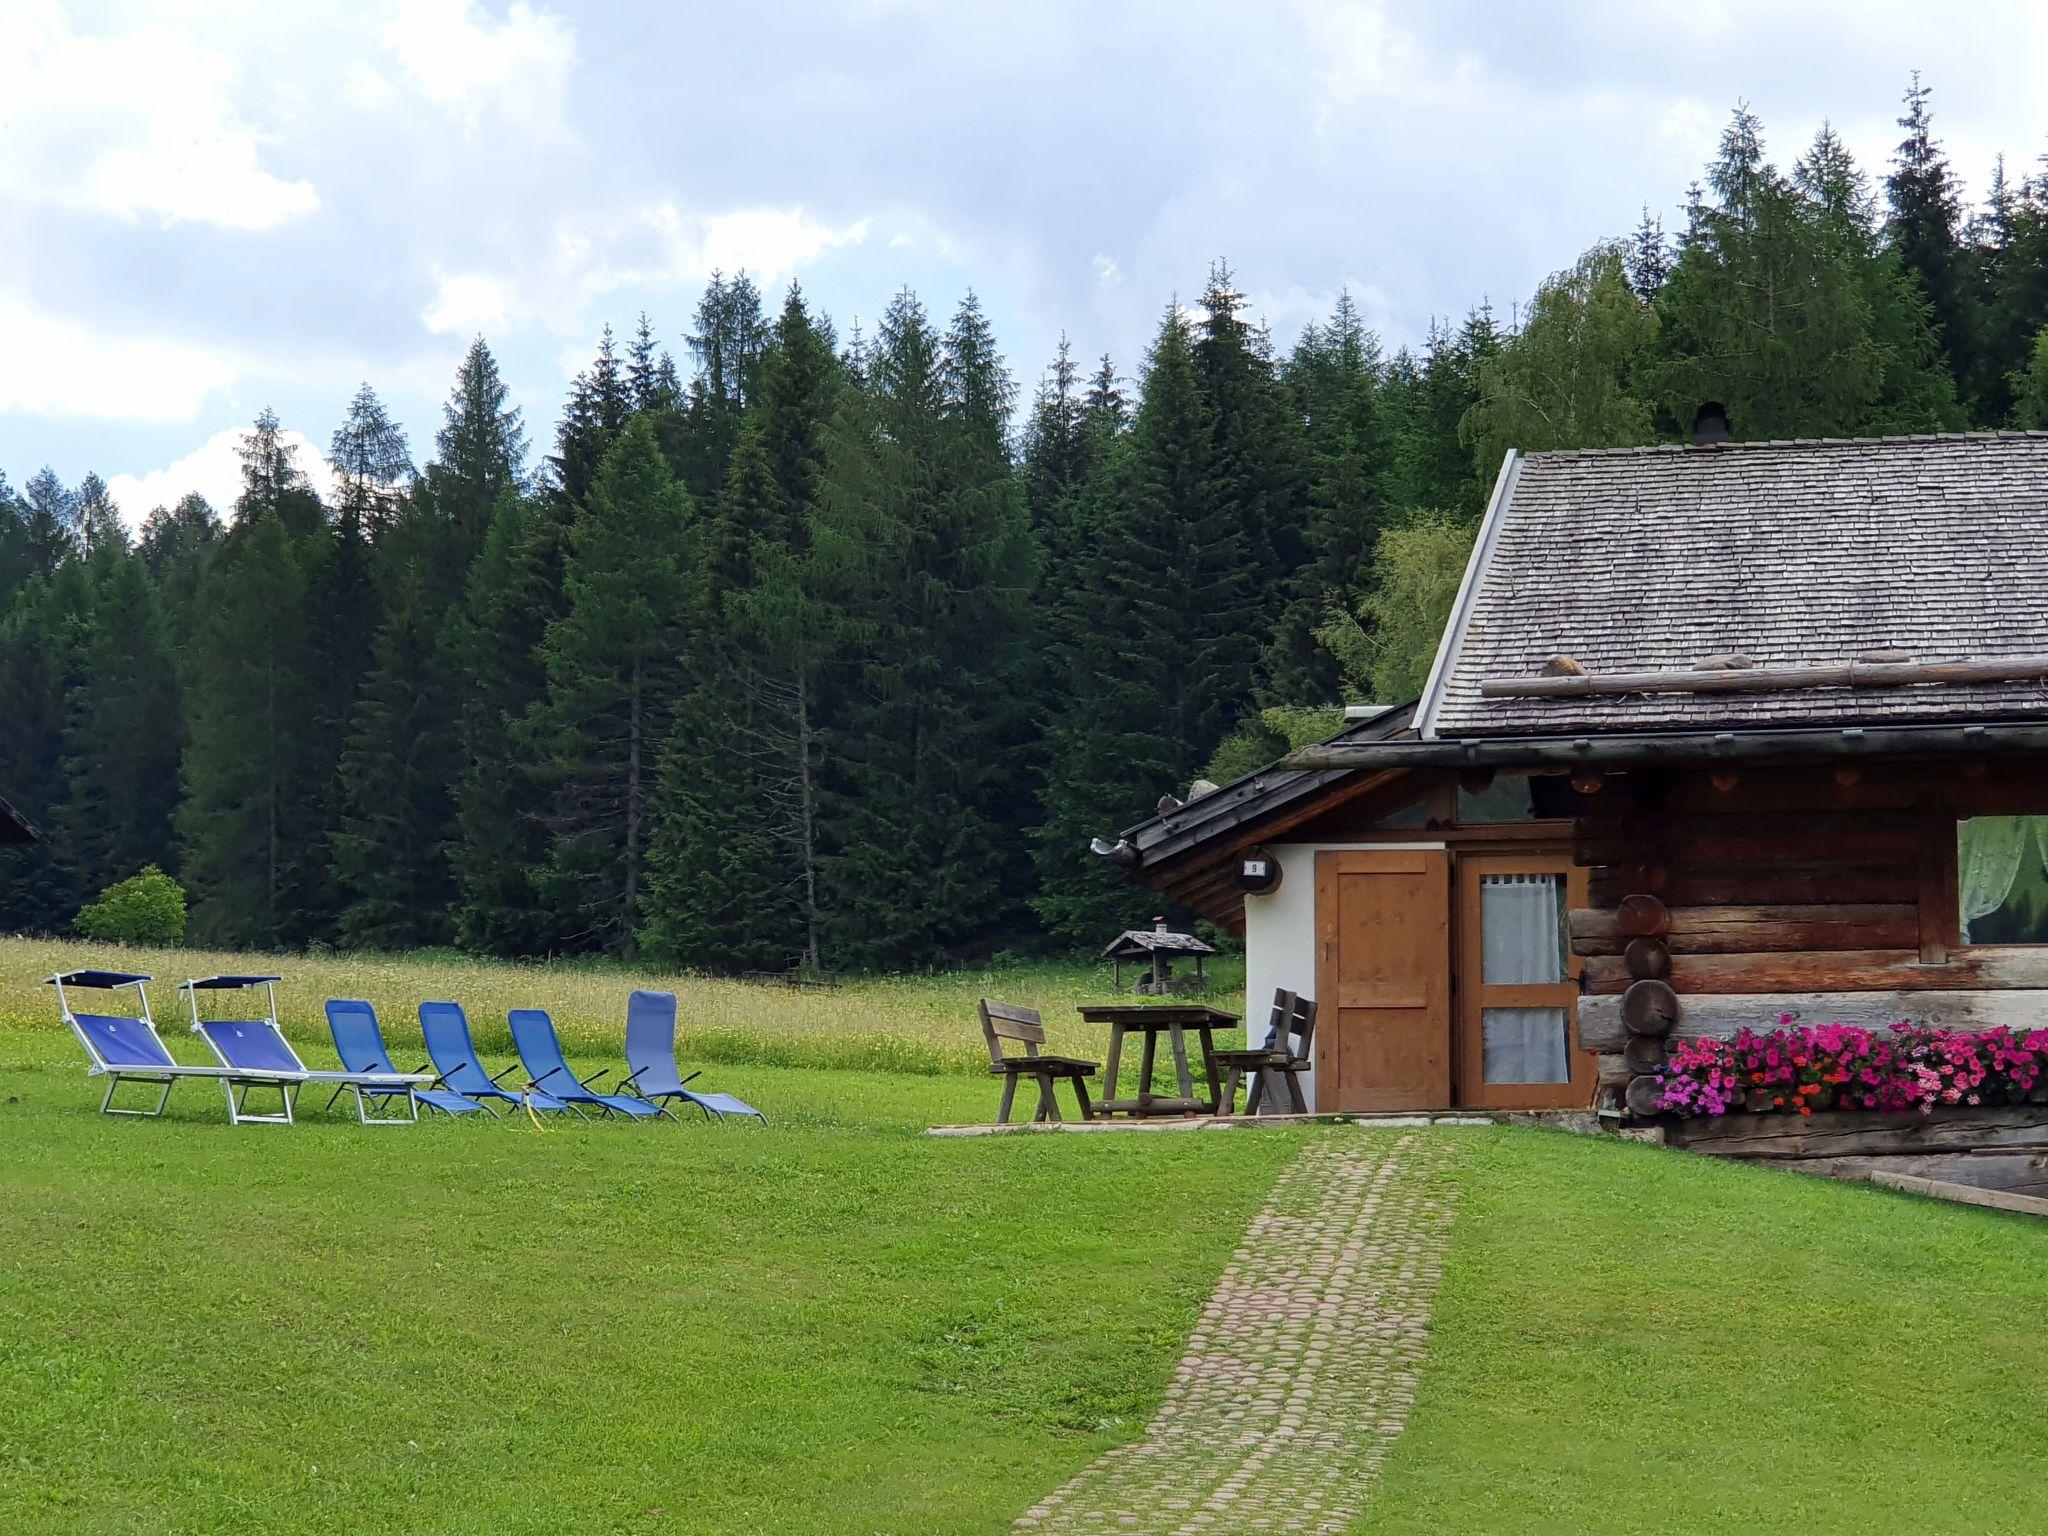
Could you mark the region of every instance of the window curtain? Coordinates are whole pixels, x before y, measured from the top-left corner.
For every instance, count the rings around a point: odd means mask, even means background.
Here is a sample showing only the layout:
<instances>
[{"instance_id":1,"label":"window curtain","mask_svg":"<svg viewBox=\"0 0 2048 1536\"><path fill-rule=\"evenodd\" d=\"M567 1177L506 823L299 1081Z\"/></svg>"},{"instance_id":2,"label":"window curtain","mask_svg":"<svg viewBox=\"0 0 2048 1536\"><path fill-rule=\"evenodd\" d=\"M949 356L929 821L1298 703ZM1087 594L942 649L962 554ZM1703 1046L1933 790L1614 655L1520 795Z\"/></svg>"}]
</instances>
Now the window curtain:
<instances>
[{"instance_id":1,"label":"window curtain","mask_svg":"<svg viewBox=\"0 0 2048 1536\"><path fill-rule=\"evenodd\" d=\"M2005 904L2030 848L2036 849L2036 856L2048 859L2048 845L2040 838L2040 817L1991 817L1972 818L1961 823L1958 830L1958 872L1963 941L1969 943L1971 922L1990 914Z\"/></svg>"},{"instance_id":2,"label":"window curtain","mask_svg":"<svg viewBox=\"0 0 2048 1536\"><path fill-rule=\"evenodd\" d=\"M1563 933L1563 879L1552 874L1486 876L1480 881L1482 981L1494 985L1548 985L1567 980ZM1557 1083L1570 1081L1565 1010L1551 1007L1485 1008L1482 1012L1483 1076L1490 1083Z\"/></svg>"},{"instance_id":3,"label":"window curtain","mask_svg":"<svg viewBox=\"0 0 2048 1536\"><path fill-rule=\"evenodd\" d=\"M1487 984L1523 985L1559 983L1566 979L1563 946L1563 880L1553 874L1482 876L1481 884L1482 980Z\"/></svg>"}]
</instances>

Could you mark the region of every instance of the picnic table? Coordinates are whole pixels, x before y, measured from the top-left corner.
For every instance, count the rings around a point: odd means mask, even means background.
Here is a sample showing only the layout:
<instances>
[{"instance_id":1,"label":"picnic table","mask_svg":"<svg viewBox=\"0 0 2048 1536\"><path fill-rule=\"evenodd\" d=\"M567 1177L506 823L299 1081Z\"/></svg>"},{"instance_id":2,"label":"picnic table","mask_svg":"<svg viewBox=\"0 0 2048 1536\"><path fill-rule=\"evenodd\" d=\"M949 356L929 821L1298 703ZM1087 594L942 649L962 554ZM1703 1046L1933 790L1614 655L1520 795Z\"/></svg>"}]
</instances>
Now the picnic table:
<instances>
[{"instance_id":1,"label":"picnic table","mask_svg":"<svg viewBox=\"0 0 2048 1536\"><path fill-rule=\"evenodd\" d=\"M1124 1113L1136 1117L1213 1113L1222 1093L1213 1040L1214 1031L1235 1027L1240 1016L1201 1005L1181 1003L1139 1004L1082 1005L1077 1010L1087 1022L1109 1024L1110 1041L1098 1114ZM1141 1075L1135 1096L1118 1098L1118 1078L1125 1034L1135 1031L1142 1035ZM1166 1034L1175 1065L1179 1096L1160 1096L1151 1091L1158 1041ZM1198 1033L1208 1094L1206 1101L1195 1096L1186 1042L1189 1029Z\"/></svg>"}]
</instances>

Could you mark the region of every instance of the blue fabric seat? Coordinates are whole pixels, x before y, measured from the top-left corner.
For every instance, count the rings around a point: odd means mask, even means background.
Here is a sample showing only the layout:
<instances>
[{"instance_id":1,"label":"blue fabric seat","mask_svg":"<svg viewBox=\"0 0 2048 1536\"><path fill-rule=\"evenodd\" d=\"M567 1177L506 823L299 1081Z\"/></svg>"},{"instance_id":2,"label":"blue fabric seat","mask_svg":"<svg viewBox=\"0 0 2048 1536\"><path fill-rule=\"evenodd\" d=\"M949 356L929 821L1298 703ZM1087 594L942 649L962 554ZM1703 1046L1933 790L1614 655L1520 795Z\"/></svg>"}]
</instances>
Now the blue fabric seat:
<instances>
[{"instance_id":1,"label":"blue fabric seat","mask_svg":"<svg viewBox=\"0 0 2048 1536\"><path fill-rule=\"evenodd\" d=\"M625 1037L625 1051L629 1072L620 1085L656 1104L676 1098L696 1105L708 1117L722 1119L728 1114L753 1117L766 1123L763 1113L728 1093L692 1091L685 1085L699 1074L680 1075L675 1055L677 1001L674 994L635 989L629 997Z\"/></svg>"},{"instance_id":2,"label":"blue fabric seat","mask_svg":"<svg viewBox=\"0 0 2048 1536\"><path fill-rule=\"evenodd\" d=\"M567 1065L550 1014L540 1009L513 1009L507 1015L516 1048L530 1079L528 1087L551 1093L573 1106L586 1105L600 1109L608 1115L624 1115L630 1118L658 1117L663 1111L651 1101L628 1094L605 1094L596 1091L589 1085L606 1074L601 1073L588 1080L579 1081Z\"/></svg>"},{"instance_id":3,"label":"blue fabric seat","mask_svg":"<svg viewBox=\"0 0 2048 1536\"><path fill-rule=\"evenodd\" d=\"M572 1112L569 1104L551 1094L533 1089L518 1093L501 1086L500 1080L518 1068L509 1067L494 1075L487 1072L478 1058L464 1010L454 1002L424 1001L418 1007L425 1043L441 1086L486 1105L495 1100L551 1113Z\"/></svg>"},{"instance_id":4,"label":"blue fabric seat","mask_svg":"<svg viewBox=\"0 0 2048 1536\"><path fill-rule=\"evenodd\" d=\"M283 1036L277 1020L273 976L232 975L190 980L180 988L189 998L193 1031L203 1038L224 1067L236 1074L225 1082L231 1122L293 1123L298 1092L308 1084L335 1085L328 1104L345 1091L354 1093L359 1120L364 1124L411 1124L418 1120L414 1087L426 1080L423 1074L403 1074L387 1067L373 1071L310 1069ZM260 989L266 1001L265 1017L250 1019L203 1019L198 1000L202 993L234 992L242 996ZM250 1114L246 1108L247 1094L256 1087L278 1091L281 1104L276 1114ZM368 1100L373 1098L386 1110L394 1098L402 1100L405 1113L371 1115Z\"/></svg>"},{"instance_id":5,"label":"blue fabric seat","mask_svg":"<svg viewBox=\"0 0 2048 1536\"><path fill-rule=\"evenodd\" d=\"M56 973L45 980L55 988L62 1016L88 1055L88 1075L106 1077L107 1085L100 1108L104 1114L151 1117L162 1114L175 1082L196 1078L218 1081L231 1075L227 1068L190 1066L177 1062L156 1032L145 986L153 978L142 974L86 969ZM134 988L140 1016L77 1012L66 989L112 992ZM128 1082L143 1082L161 1089L150 1108L114 1107L117 1091Z\"/></svg>"},{"instance_id":6,"label":"blue fabric seat","mask_svg":"<svg viewBox=\"0 0 2048 1536\"><path fill-rule=\"evenodd\" d=\"M372 1006L366 1000L328 999L324 1006L336 1052L344 1067L354 1073L368 1076L391 1075L397 1072L381 1034L381 1027ZM411 1095L418 1104L451 1116L483 1111L485 1106L461 1094L444 1088L415 1087ZM383 1099L397 1090L363 1090L369 1097Z\"/></svg>"}]
</instances>

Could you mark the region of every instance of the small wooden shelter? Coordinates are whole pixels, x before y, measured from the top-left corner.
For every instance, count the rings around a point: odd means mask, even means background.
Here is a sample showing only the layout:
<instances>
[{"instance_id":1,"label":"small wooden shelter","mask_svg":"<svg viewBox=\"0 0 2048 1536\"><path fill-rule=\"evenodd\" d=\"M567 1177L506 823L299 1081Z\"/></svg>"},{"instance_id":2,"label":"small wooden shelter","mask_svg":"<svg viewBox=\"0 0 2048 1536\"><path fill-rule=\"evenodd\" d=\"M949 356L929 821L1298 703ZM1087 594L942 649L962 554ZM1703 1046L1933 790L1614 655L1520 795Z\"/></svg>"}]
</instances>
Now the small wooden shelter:
<instances>
[{"instance_id":1,"label":"small wooden shelter","mask_svg":"<svg viewBox=\"0 0 2048 1536\"><path fill-rule=\"evenodd\" d=\"M1649 1112L1669 1040L1800 1021L2048 1024L2048 434L1965 434L1845 441L1734 443L1506 456L1424 695L1229 786L1139 823L1097 849L1136 880L1246 936L1248 997L1288 988L1318 1001L1313 1098L1319 1110L1604 1105L1624 1116ZM1285 875L1247 895L1255 857Z\"/></svg>"},{"instance_id":2,"label":"small wooden shelter","mask_svg":"<svg viewBox=\"0 0 2048 1536\"><path fill-rule=\"evenodd\" d=\"M39 835L31 823L4 799L0 799L0 845L33 843L38 840Z\"/></svg>"},{"instance_id":3,"label":"small wooden shelter","mask_svg":"<svg viewBox=\"0 0 2048 1536\"><path fill-rule=\"evenodd\" d=\"M1113 961L1115 991L1123 991L1123 966L1127 961L1147 963L1149 974L1135 983L1133 990L1142 995L1165 995L1175 989L1171 971L1175 957L1192 954L1196 967L1192 985L1196 989L1205 986L1204 957L1216 953L1215 948L1194 935L1169 930L1164 917L1155 917L1153 929L1129 930L1121 934L1106 947L1102 954Z\"/></svg>"}]
</instances>

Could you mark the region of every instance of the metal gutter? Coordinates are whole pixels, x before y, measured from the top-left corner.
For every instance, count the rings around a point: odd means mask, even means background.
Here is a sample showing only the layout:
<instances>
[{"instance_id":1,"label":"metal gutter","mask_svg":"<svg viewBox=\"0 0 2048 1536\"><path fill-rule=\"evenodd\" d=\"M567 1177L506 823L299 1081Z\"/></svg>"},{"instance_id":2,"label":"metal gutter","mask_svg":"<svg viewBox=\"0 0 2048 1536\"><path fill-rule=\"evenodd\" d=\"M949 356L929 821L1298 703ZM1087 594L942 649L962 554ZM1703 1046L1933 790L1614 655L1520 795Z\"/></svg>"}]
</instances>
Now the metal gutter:
<instances>
[{"instance_id":1,"label":"metal gutter","mask_svg":"<svg viewBox=\"0 0 2048 1536\"><path fill-rule=\"evenodd\" d=\"M1498 529L1511 498L1523 456L1512 447L1506 451L1468 563L1416 711L1415 731L1424 740L1435 740L1434 716L1448 675L1465 634L1478 586L1497 542Z\"/></svg>"},{"instance_id":2,"label":"metal gutter","mask_svg":"<svg viewBox=\"0 0 2048 1536\"><path fill-rule=\"evenodd\" d=\"M1280 767L1315 771L1432 766L1535 766L1582 763L1616 764L1929 754L1935 752L1960 756L2048 754L2048 721L1904 726L1792 727L1737 731L1482 737L1327 744L1302 749L1281 761Z\"/></svg>"}]
</instances>

